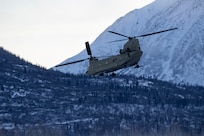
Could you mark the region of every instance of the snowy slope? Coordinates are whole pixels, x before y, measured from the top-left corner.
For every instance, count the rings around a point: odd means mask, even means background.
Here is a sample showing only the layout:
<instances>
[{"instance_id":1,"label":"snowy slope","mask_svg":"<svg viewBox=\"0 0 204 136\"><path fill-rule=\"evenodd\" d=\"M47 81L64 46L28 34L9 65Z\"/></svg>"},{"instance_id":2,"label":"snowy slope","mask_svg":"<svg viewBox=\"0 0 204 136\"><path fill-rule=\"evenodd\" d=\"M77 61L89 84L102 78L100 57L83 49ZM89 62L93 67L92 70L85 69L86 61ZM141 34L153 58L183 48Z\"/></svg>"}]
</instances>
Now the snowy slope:
<instances>
[{"instance_id":1,"label":"snowy slope","mask_svg":"<svg viewBox=\"0 0 204 136\"><path fill-rule=\"evenodd\" d=\"M144 53L139 64L143 66L141 69L129 68L117 71L119 74L131 74L139 76L141 75L146 76L153 76L162 80L193 84L204 85L204 22L204 0L157 0L156 1L140 9L137 9L130 12L116 21L101 34L91 45L93 56L110 56L118 53L120 49L126 41L121 42L109 43L107 42L124 38L123 37L106 32L109 31L114 31L130 36L134 36L153 32L171 28L178 27L178 30L168 32L139 39L142 49ZM57 68L59 70L63 72L69 72L77 74L80 73L85 73L88 66L88 61L84 62ZM64 61L63 63L80 59L87 58L88 56L85 49L75 56Z\"/></svg>"}]
</instances>

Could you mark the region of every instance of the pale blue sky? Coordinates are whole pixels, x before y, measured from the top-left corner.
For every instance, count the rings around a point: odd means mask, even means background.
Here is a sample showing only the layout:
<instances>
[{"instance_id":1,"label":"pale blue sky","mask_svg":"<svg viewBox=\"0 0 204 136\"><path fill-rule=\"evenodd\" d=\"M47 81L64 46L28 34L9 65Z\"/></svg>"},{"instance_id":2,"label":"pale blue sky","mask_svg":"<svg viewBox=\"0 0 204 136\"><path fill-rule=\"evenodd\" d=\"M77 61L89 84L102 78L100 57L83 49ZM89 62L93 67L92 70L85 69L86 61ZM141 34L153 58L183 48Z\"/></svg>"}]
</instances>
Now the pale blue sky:
<instances>
[{"instance_id":1,"label":"pale blue sky","mask_svg":"<svg viewBox=\"0 0 204 136\"><path fill-rule=\"evenodd\" d=\"M8 50L33 63L49 68L78 53L84 49L84 42L87 41L93 42L97 37L101 33L117 19L132 10L138 8L140 8L155 0L0 0L0 46Z\"/></svg>"}]
</instances>

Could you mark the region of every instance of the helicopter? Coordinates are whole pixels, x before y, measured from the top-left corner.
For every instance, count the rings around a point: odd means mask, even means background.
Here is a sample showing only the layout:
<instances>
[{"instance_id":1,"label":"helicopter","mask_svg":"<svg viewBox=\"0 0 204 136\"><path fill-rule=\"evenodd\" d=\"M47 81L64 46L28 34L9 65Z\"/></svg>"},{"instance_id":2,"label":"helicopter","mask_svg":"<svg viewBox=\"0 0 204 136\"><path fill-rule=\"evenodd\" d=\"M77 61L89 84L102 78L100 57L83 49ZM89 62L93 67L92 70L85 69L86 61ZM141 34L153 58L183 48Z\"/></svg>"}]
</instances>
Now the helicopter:
<instances>
[{"instance_id":1,"label":"helicopter","mask_svg":"<svg viewBox=\"0 0 204 136\"><path fill-rule=\"evenodd\" d=\"M143 51L141 50L138 38L140 37L144 37L161 33L174 30L178 28L172 28L170 29L164 30L146 34L141 35L132 37L124 35L120 33L112 31L107 31L110 33L118 35L127 38L125 39L112 41L112 42L116 42L125 40L129 40L124 44L123 49L120 49L119 54L112 56L109 57L104 59L100 59L100 61L97 57L93 57L89 43L90 42L85 42L87 54L89 55L89 58L87 58L75 61L57 65L54 67L59 67L76 63L78 63L82 62L86 60L89 60L89 65L86 74L89 75L104 75L105 73L109 73L113 72L112 74L113 76L117 75L114 73L114 71L125 68L133 66L135 66L135 68L139 68L140 67L138 63L143 53Z\"/></svg>"}]
</instances>

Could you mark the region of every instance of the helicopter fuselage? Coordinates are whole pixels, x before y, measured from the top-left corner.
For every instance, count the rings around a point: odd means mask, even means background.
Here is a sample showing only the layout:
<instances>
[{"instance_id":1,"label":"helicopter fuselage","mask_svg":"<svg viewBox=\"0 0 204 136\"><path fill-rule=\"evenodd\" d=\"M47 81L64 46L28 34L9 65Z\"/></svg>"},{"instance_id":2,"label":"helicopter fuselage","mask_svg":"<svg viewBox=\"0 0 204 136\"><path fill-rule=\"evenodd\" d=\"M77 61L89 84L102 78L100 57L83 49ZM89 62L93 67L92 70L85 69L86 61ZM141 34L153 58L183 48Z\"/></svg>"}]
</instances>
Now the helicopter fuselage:
<instances>
[{"instance_id":1,"label":"helicopter fuselage","mask_svg":"<svg viewBox=\"0 0 204 136\"><path fill-rule=\"evenodd\" d=\"M136 38L140 37L144 37L153 35L170 31L178 29L179 28L170 28L172 29L168 29L151 33L149 33L137 36L132 37L116 32L112 31L108 31L108 32L124 37L128 39L127 43L125 43L123 49L120 50L119 54L109 57L105 59L100 60L95 57L92 56L92 53L90 47L89 42L88 42L85 43L87 52L87 54L91 57L83 59L75 61L57 65L54 67L58 67L73 64L89 60L89 64L87 72L86 71L87 75L94 75L112 72L126 67L133 66L139 67L138 63L143 53L140 49L139 40ZM121 40L117 40L113 41L113 42L126 40L127 39L123 39Z\"/></svg>"},{"instance_id":2,"label":"helicopter fuselage","mask_svg":"<svg viewBox=\"0 0 204 136\"><path fill-rule=\"evenodd\" d=\"M143 52L140 49L139 43L138 39L130 39L124 46L124 48L120 50L120 54L113 56L110 57L105 59L99 60L98 59L93 57L91 59L90 57L89 64L90 62L87 72L88 75L93 75L107 73L111 72L127 67L135 65L138 65L138 63L141 57Z\"/></svg>"}]
</instances>

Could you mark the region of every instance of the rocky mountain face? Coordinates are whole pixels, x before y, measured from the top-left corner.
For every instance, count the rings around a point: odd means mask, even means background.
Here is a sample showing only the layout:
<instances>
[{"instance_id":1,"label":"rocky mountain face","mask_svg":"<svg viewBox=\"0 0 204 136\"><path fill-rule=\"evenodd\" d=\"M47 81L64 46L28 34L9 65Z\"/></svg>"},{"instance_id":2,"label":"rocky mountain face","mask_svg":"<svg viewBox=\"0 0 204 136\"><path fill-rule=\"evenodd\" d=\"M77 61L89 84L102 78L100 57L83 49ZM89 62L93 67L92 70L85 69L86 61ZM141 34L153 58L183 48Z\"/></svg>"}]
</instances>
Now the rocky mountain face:
<instances>
[{"instance_id":1,"label":"rocky mountain face","mask_svg":"<svg viewBox=\"0 0 204 136\"><path fill-rule=\"evenodd\" d=\"M25 136L29 135L38 136L42 135L45 136L63 136L67 135L74 136L88 136L95 135L99 136L120 135L142 135L147 134L151 135L155 134L157 135L161 133L161 135L168 133L173 136L178 133L185 135L202 135L204 131L204 88L197 86L190 86L178 85L149 78L131 76L101 77L91 77L83 75L78 75L66 74L42 68L31 64L6 51L0 47L0 136Z\"/></svg>"},{"instance_id":2,"label":"rocky mountain face","mask_svg":"<svg viewBox=\"0 0 204 136\"><path fill-rule=\"evenodd\" d=\"M149 37L139 38L141 48L144 53L139 63L143 66L141 69L129 68L117 71L118 74L142 76L151 76L162 80L180 83L187 83L196 85L204 85L204 24L203 26L204 18L204 0L157 0L152 3L140 9L137 9L130 12L117 20L102 33L91 45L93 56L99 57L102 56L109 56L117 54L126 41L107 43L110 41L125 39L123 37L109 33L107 31L114 31L129 36L134 36L177 27L177 30L150 36ZM88 66L88 61L67 66L56 68L63 72L68 72L76 74L81 73L85 73ZM88 57L85 50L77 55L64 61L63 63L80 59L86 58Z\"/></svg>"}]
</instances>

